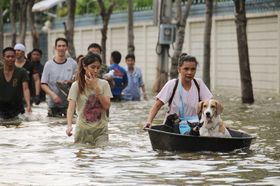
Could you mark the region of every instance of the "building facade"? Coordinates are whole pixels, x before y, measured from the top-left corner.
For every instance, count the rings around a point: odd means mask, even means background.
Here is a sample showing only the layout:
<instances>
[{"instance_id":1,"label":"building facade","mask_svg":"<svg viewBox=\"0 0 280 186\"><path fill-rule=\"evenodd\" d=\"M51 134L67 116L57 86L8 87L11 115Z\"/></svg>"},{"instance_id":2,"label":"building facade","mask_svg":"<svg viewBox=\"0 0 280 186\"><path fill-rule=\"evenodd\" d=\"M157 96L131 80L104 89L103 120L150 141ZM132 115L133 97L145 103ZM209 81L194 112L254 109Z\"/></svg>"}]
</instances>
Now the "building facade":
<instances>
[{"instance_id":1,"label":"building facade","mask_svg":"<svg viewBox=\"0 0 280 186\"><path fill-rule=\"evenodd\" d=\"M250 64L253 87L254 91L258 91L280 93L280 1L276 0L246 0L247 20L247 32ZM219 3L215 3L214 13L212 21L211 48L211 88L214 92L216 89L241 89L237 43L236 29L234 19L234 7L232 1L227 1ZM157 57L156 52L156 46L158 39L158 27L154 22L153 9L134 12L134 38L136 61L136 65L142 69L145 83L148 89L151 89L156 78ZM183 52L196 56L199 62L199 66L197 76L202 78L203 58L203 39L205 15L205 4L193 4L191 10L190 15L187 21L185 40L183 48ZM81 17L76 17L74 40L76 55L82 54L86 54L88 45L94 42L101 43L101 31L102 22L100 18L92 15L86 15ZM127 13L115 13L111 18L108 30L107 49L107 64L109 64L109 55L113 50L117 50L121 52L123 56L121 64L125 66L124 57L127 53ZM54 42L57 37L64 37L63 23L66 19L61 19L53 22L52 28L48 30L45 52L50 59L54 53ZM31 50L32 42L30 33L27 33L26 44L27 48ZM5 33L4 43L10 43L11 38L10 33ZM170 48L170 55L172 55L173 51L172 46Z\"/></svg>"}]
</instances>

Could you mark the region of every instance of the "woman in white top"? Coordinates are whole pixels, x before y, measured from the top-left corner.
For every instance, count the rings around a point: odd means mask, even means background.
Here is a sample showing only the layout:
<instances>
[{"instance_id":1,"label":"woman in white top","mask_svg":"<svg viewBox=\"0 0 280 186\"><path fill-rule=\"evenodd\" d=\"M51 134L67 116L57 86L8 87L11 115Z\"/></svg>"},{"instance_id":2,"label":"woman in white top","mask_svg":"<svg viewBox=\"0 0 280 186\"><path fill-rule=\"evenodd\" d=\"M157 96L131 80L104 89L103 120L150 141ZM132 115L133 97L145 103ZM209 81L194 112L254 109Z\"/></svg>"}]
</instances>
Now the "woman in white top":
<instances>
[{"instance_id":1,"label":"woman in white top","mask_svg":"<svg viewBox=\"0 0 280 186\"><path fill-rule=\"evenodd\" d=\"M205 84L201 79L197 78L194 79L196 72L198 63L195 57L183 53L179 58L178 69L179 75L180 73L179 81L175 79L169 80L161 90L156 97L157 98L154 104L151 109L147 120L146 127L151 127L153 120L157 114L159 110L165 103L169 102L169 112L166 114L169 115L175 113L179 116L181 120L190 121L190 120L194 121L198 121L198 117L196 111L196 107L199 101L208 99L212 98L212 94Z\"/></svg>"}]
</instances>

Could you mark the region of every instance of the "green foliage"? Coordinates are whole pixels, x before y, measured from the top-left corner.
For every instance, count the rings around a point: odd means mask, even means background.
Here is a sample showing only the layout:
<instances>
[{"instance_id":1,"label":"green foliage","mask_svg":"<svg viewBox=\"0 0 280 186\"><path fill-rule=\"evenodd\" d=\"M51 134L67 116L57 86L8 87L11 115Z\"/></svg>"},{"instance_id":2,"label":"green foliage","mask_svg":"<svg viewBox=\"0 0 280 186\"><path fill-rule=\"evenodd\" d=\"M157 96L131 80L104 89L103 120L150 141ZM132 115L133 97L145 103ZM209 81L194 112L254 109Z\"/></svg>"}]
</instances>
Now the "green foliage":
<instances>
[{"instance_id":1,"label":"green foliage","mask_svg":"<svg viewBox=\"0 0 280 186\"><path fill-rule=\"evenodd\" d=\"M99 10L98 3L97 4L96 0L77 0L76 9L76 15L80 15L92 13L94 14L98 14L98 8Z\"/></svg>"},{"instance_id":2,"label":"green foliage","mask_svg":"<svg viewBox=\"0 0 280 186\"><path fill-rule=\"evenodd\" d=\"M62 17L67 16L68 12L68 9L66 3L63 7L62 5L61 7L56 9L57 13L56 13L58 17Z\"/></svg>"},{"instance_id":3,"label":"green foliage","mask_svg":"<svg viewBox=\"0 0 280 186\"><path fill-rule=\"evenodd\" d=\"M0 3L0 5L3 9L4 11L7 7L8 9L10 5L9 6L10 2L9 0L1 0Z\"/></svg>"},{"instance_id":4,"label":"green foliage","mask_svg":"<svg viewBox=\"0 0 280 186\"><path fill-rule=\"evenodd\" d=\"M151 7L153 3L153 0L137 0L135 1L134 2L134 8Z\"/></svg>"},{"instance_id":5,"label":"green foliage","mask_svg":"<svg viewBox=\"0 0 280 186\"><path fill-rule=\"evenodd\" d=\"M116 11L123 10L125 10L123 9L127 10L128 6L127 0L114 0L116 1L116 5L115 9Z\"/></svg>"},{"instance_id":6,"label":"green foliage","mask_svg":"<svg viewBox=\"0 0 280 186\"><path fill-rule=\"evenodd\" d=\"M2 8L3 13L5 12L3 19L4 24L5 23L9 22L10 18L9 17L10 1L8 0L0 0L0 5ZM1 17L2 19L2 14Z\"/></svg>"},{"instance_id":7,"label":"green foliage","mask_svg":"<svg viewBox=\"0 0 280 186\"><path fill-rule=\"evenodd\" d=\"M99 13L99 6L96 0L77 0L76 11L76 15L93 14L98 15ZM145 7L151 7L153 3L153 0L133 0L134 5L134 9L137 9ZM127 11L128 5L128 4L127 0L114 0L116 3L116 5L114 9L114 12ZM109 7L110 1L111 0L104 0L105 6L107 8Z\"/></svg>"}]
</instances>

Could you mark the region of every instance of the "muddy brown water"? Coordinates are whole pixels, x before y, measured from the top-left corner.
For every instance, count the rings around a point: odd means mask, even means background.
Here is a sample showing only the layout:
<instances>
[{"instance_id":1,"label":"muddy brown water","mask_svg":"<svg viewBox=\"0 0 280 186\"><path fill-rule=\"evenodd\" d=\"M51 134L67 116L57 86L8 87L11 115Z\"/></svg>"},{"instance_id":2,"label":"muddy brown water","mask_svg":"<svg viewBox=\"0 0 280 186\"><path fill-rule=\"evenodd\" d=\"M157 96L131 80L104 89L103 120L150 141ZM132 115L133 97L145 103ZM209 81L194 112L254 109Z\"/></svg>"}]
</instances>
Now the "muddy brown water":
<instances>
[{"instance_id":1,"label":"muddy brown water","mask_svg":"<svg viewBox=\"0 0 280 186\"><path fill-rule=\"evenodd\" d=\"M109 134L110 141L106 147L100 148L73 143L73 137L67 137L65 133L66 126L64 119L47 118L46 104L41 104L33 108L33 113L18 127L0 127L0 185L94 185L227 185L280 185L280 163L279 159L280 153L280 100L279 95L262 93L255 95L256 102L252 105L242 105L237 92L220 92L215 96L224 104L223 120L233 128L245 131L250 134L257 137L252 143L250 150L245 152L241 151L226 153L200 152L194 153L178 153L153 151L149 140L148 133L142 130L153 101L152 95L148 101L113 103L110 111ZM163 109L158 115L158 121L162 120L165 110Z\"/></svg>"}]
</instances>

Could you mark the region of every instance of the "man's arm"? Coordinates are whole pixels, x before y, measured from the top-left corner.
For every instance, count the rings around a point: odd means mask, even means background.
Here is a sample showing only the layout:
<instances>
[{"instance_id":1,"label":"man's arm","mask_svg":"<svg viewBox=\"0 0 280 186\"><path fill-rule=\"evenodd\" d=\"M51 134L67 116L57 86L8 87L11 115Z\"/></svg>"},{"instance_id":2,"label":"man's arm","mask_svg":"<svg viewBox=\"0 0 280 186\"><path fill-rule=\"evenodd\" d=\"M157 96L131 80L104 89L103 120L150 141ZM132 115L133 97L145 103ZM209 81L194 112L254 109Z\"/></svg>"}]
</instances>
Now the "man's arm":
<instances>
[{"instance_id":1,"label":"man's arm","mask_svg":"<svg viewBox=\"0 0 280 186\"><path fill-rule=\"evenodd\" d=\"M62 102L61 98L54 92L51 90L47 84L41 84L41 87L44 92L51 97L54 103L58 104Z\"/></svg>"},{"instance_id":2,"label":"man's arm","mask_svg":"<svg viewBox=\"0 0 280 186\"><path fill-rule=\"evenodd\" d=\"M35 73L37 74L33 74L33 78L35 86L35 95L38 96L39 96L41 88L41 85L39 73Z\"/></svg>"},{"instance_id":3,"label":"man's arm","mask_svg":"<svg viewBox=\"0 0 280 186\"><path fill-rule=\"evenodd\" d=\"M148 99L147 96L144 84L140 87L142 88L143 97L146 101Z\"/></svg>"},{"instance_id":4,"label":"man's arm","mask_svg":"<svg viewBox=\"0 0 280 186\"><path fill-rule=\"evenodd\" d=\"M23 89L24 99L26 103L27 112L31 112L32 110L31 111L30 98L30 91L28 86L28 82L26 81L25 80L22 84Z\"/></svg>"},{"instance_id":5,"label":"man's arm","mask_svg":"<svg viewBox=\"0 0 280 186\"><path fill-rule=\"evenodd\" d=\"M126 87L128 84L128 77L126 71L125 74L123 78L123 80L122 89L126 88Z\"/></svg>"}]
</instances>

